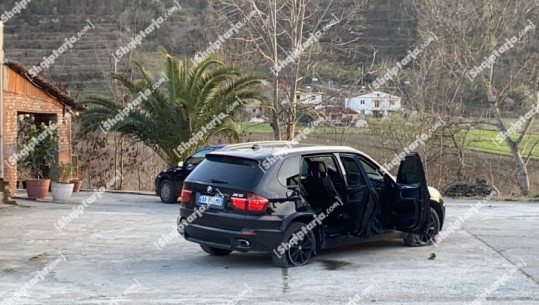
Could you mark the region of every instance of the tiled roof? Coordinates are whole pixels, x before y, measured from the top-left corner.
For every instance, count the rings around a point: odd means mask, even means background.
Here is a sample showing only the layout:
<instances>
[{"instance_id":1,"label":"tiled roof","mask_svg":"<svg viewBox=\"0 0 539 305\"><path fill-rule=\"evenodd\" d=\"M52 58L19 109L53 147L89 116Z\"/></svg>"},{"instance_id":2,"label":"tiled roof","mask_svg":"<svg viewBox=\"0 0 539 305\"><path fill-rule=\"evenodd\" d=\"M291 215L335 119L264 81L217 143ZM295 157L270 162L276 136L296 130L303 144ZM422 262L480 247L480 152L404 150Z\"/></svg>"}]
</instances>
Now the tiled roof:
<instances>
[{"instance_id":1,"label":"tiled roof","mask_svg":"<svg viewBox=\"0 0 539 305\"><path fill-rule=\"evenodd\" d=\"M31 77L29 70L19 63L11 61L6 61L4 64L12 70L18 74L25 78L33 84L38 88L46 92L57 99L59 102L76 110L84 110L85 108L79 104L70 96L59 88L48 81L48 80L41 76Z\"/></svg>"}]
</instances>

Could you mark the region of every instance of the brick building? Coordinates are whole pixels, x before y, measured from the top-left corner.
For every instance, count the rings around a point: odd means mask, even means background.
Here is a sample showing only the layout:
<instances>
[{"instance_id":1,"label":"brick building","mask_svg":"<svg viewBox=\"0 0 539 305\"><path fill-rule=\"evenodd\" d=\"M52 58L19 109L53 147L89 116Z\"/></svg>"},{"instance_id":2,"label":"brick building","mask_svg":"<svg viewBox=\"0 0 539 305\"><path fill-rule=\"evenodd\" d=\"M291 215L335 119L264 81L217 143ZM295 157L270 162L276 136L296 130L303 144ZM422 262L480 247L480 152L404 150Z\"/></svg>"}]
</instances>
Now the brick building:
<instances>
[{"instance_id":1,"label":"brick building","mask_svg":"<svg viewBox=\"0 0 539 305\"><path fill-rule=\"evenodd\" d=\"M2 153L4 157L3 168L3 179L9 183L10 189L15 189L17 181L17 168L6 161L17 152L17 141L18 119L19 115L31 115L35 117L36 124L53 122L57 124L58 142L57 158L58 162L72 162L72 115L81 109L74 99L69 96L40 76L34 78L30 77L27 69L15 62L6 62L2 65L3 73L0 73L3 77L2 84L2 103L0 107L1 123L0 135Z\"/></svg>"},{"instance_id":2,"label":"brick building","mask_svg":"<svg viewBox=\"0 0 539 305\"><path fill-rule=\"evenodd\" d=\"M83 108L67 94L41 76L31 77L29 71L21 65L15 62L5 61L3 57L2 30L0 22L0 126L0 154L3 158L0 168L3 179L8 182L11 190L15 190L17 183L17 167L12 165L7 160L17 152L17 141L18 119L19 115L33 115L36 124L43 122L48 125L51 121L57 124L58 142L57 158L58 162L71 162L72 154L72 115Z\"/></svg>"}]
</instances>

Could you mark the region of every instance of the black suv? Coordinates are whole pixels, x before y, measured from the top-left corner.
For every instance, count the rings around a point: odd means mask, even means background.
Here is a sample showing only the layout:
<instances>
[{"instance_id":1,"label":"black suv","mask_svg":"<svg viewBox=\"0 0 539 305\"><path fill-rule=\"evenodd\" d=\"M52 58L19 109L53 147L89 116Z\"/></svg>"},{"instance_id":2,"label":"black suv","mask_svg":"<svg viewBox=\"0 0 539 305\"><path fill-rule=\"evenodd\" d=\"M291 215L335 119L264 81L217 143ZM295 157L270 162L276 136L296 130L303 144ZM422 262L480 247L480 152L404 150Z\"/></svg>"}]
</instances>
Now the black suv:
<instances>
[{"instance_id":1,"label":"black suv","mask_svg":"<svg viewBox=\"0 0 539 305\"><path fill-rule=\"evenodd\" d=\"M348 242L370 240L376 236L386 238L401 236L407 246L419 246L432 244L436 235L442 228L445 216L445 207L439 191L427 186L423 165L417 153L408 154L401 163L397 177L392 176L369 156L352 148L340 146L302 146L284 142L281 146L258 144L240 146L209 153L184 182L180 200L180 215L178 219L178 231L186 240L199 243L204 251L212 255L220 256L227 255L234 251L246 252L253 251L272 253L274 264L280 267L305 265L319 250Z\"/></svg>"},{"instance_id":2,"label":"black suv","mask_svg":"<svg viewBox=\"0 0 539 305\"><path fill-rule=\"evenodd\" d=\"M195 152L184 161L179 163L178 166L169 168L161 171L155 179L155 189L156 195L160 197L161 201L165 203L176 203L182 186L182 184L185 179L193 170L198 164L204 160L206 154L213 151L221 149L227 145L225 144L220 144L218 145L214 145L203 148Z\"/></svg>"}]
</instances>

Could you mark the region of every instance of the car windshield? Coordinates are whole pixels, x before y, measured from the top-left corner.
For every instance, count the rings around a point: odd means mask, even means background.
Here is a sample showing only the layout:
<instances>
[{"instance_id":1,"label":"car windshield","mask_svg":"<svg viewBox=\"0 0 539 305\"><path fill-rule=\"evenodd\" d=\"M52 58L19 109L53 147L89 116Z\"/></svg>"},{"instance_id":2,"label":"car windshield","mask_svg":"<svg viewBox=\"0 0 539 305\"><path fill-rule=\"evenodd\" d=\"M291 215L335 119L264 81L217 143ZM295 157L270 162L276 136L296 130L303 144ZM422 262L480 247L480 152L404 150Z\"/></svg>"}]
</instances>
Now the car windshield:
<instances>
[{"instance_id":1,"label":"car windshield","mask_svg":"<svg viewBox=\"0 0 539 305\"><path fill-rule=\"evenodd\" d=\"M206 159L196 167L196 168L189 176L188 180L211 184L225 184L233 186L238 186L244 188L250 188L256 185L264 173L259 166L258 161L249 159L227 156L216 156L208 155Z\"/></svg>"},{"instance_id":2,"label":"car windshield","mask_svg":"<svg viewBox=\"0 0 539 305\"><path fill-rule=\"evenodd\" d=\"M199 151L194 154L185 161L185 165L188 166L190 165L195 166L202 162L204 159L207 153L211 152L213 150L211 149L206 149Z\"/></svg>"}]
</instances>

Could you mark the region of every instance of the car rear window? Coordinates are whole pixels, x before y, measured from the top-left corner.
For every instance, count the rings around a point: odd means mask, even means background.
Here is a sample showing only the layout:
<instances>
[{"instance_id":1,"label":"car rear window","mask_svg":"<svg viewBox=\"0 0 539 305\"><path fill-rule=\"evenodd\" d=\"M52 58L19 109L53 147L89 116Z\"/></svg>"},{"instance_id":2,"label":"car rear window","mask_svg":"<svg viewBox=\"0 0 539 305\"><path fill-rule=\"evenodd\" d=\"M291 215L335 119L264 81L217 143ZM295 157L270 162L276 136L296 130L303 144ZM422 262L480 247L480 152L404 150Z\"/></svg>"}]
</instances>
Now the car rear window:
<instances>
[{"instance_id":1,"label":"car rear window","mask_svg":"<svg viewBox=\"0 0 539 305\"><path fill-rule=\"evenodd\" d=\"M205 160L197 166L193 172L187 177L192 181L197 181L205 183L218 184L223 184L248 188L255 186L258 182L264 173L259 166L259 161L236 157L207 155Z\"/></svg>"},{"instance_id":2,"label":"car rear window","mask_svg":"<svg viewBox=\"0 0 539 305\"><path fill-rule=\"evenodd\" d=\"M300 163L301 159L298 155L287 159L283 163L278 173L277 177L279 181L282 186L290 186L299 184L299 177Z\"/></svg>"}]
</instances>

